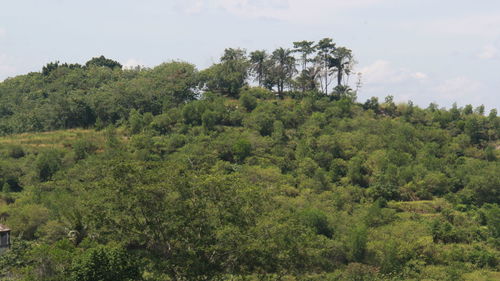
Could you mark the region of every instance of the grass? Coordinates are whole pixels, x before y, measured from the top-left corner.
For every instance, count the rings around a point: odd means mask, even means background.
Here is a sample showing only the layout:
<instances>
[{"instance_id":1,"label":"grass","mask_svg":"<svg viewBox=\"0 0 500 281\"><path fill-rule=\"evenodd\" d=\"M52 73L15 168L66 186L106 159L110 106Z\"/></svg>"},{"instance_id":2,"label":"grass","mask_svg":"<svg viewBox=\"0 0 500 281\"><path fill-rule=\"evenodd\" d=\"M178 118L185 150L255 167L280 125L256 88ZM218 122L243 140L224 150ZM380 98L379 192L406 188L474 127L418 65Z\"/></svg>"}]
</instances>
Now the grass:
<instances>
[{"instance_id":1,"label":"grass","mask_svg":"<svg viewBox=\"0 0 500 281\"><path fill-rule=\"evenodd\" d=\"M97 140L103 138L102 133L87 129L71 129L69 130L62 130L46 132L36 133L27 133L5 136L0 138L0 145L19 145L25 147L62 147L67 146L71 142L80 138L94 138Z\"/></svg>"},{"instance_id":2,"label":"grass","mask_svg":"<svg viewBox=\"0 0 500 281\"><path fill-rule=\"evenodd\" d=\"M464 280L477 281L491 281L500 280L500 272L494 272L480 271L477 271L469 273L463 275Z\"/></svg>"},{"instance_id":3,"label":"grass","mask_svg":"<svg viewBox=\"0 0 500 281\"><path fill-rule=\"evenodd\" d=\"M97 146L99 152L103 150L106 142L105 131L98 131L91 129L69 129L67 130L62 130L43 132L18 134L0 137L0 154L10 155L15 148L19 149L25 153L30 154L37 154L42 150L48 149L71 150L75 142L80 139L87 140ZM117 130L117 134L125 141L126 141L123 130Z\"/></svg>"},{"instance_id":4,"label":"grass","mask_svg":"<svg viewBox=\"0 0 500 281\"><path fill-rule=\"evenodd\" d=\"M106 140L105 131L97 131L93 129L68 129L66 130L59 130L44 132L26 133L3 136L0 137L0 151L16 146L19 146L26 150L35 150L43 148L70 148L75 141L79 139L88 139L95 143L98 147L102 148ZM117 135L121 137L125 142L129 139L125 136L125 132L123 128L118 128L116 131Z\"/></svg>"}]
</instances>

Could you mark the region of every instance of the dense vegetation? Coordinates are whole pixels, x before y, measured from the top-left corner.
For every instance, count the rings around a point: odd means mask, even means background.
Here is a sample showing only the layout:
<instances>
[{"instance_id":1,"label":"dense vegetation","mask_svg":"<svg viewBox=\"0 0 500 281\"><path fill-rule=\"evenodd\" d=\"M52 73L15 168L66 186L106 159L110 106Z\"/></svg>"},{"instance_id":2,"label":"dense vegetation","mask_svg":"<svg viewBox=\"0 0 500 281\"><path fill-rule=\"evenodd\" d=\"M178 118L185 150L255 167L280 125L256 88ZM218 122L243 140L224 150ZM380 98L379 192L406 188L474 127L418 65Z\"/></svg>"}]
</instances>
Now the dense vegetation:
<instances>
[{"instance_id":1,"label":"dense vegetation","mask_svg":"<svg viewBox=\"0 0 500 281\"><path fill-rule=\"evenodd\" d=\"M271 53L227 48L220 62L200 72L190 63L172 61L155 67L123 70L118 62L101 57L92 59L84 65L49 63L41 72L10 78L0 84L0 159L0 223L10 226L14 235L12 249L0 257L0 279L5 280L341 280L497 280L500 276L500 169L499 154L500 120L495 109L486 115L483 106L443 109L434 104L424 109L410 103L395 104L390 95L381 103L376 97L360 103L356 101L356 91L347 86L354 61L349 49L336 46L329 38L316 43L305 41L294 43L293 50L280 48Z\"/></svg>"}]
</instances>

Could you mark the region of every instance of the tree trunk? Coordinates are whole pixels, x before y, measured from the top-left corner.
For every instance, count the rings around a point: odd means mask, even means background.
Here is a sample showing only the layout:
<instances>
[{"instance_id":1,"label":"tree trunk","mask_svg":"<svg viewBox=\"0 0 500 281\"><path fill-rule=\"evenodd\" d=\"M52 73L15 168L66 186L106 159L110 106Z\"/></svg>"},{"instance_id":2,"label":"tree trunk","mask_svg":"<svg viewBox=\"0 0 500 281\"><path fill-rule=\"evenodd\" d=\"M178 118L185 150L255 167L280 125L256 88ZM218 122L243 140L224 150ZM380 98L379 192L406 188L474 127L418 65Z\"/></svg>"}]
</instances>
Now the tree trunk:
<instances>
[{"instance_id":1,"label":"tree trunk","mask_svg":"<svg viewBox=\"0 0 500 281\"><path fill-rule=\"evenodd\" d=\"M340 86L342 83L343 70L340 66L337 73L337 86Z\"/></svg>"}]
</instances>

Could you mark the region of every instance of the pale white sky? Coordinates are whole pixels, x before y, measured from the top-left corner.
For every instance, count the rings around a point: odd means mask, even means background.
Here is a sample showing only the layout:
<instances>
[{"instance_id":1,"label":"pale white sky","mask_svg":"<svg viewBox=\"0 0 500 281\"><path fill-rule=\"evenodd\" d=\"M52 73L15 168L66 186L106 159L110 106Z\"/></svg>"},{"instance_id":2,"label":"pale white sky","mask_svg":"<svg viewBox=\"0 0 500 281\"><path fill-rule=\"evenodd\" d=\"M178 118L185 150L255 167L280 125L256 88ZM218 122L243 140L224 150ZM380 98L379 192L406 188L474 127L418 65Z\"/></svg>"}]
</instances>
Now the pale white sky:
<instances>
[{"instance_id":1,"label":"pale white sky","mask_svg":"<svg viewBox=\"0 0 500 281\"><path fill-rule=\"evenodd\" d=\"M226 47L241 47L249 50L291 47L293 41L316 40L329 36L339 44L353 49L358 64L355 70L363 73L363 86L359 94L360 102L371 96L384 97L389 94L394 95L397 101L411 100L424 107L433 102L448 107L455 101L461 106L470 103L476 106L482 104L500 109L500 1L492 0L232 0L93 0L80 1L60 0L0 0L0 79L39 70L49 61L76 62L83 63L93 56L104 55L126 64L138 64L152 66L171 59L186 60L204 68L215 62Z\"/></svg>"}]
</instances>

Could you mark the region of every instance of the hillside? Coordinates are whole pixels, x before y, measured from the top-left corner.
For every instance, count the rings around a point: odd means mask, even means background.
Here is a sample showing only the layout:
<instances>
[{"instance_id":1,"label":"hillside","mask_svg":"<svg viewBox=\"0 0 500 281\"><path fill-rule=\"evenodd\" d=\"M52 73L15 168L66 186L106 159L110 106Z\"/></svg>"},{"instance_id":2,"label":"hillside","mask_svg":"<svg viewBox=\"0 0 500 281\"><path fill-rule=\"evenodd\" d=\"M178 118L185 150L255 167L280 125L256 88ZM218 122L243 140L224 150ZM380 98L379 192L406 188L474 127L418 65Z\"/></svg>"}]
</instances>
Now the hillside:
<instances>
[{"instance_id":1,"label":"hillside","mask_svg":"<svg viewBox=\"0 0 500 281\"><path fill-rule=\"evenodd\" d=\"M322 75L307 79L306 68L292 76L282 75L279 60L258 80L257 53L247 58L240 49L228 49L218 64L200 72L188 63L171 62L149 69L122 70L116 62L102 58L93 59L84 66L54 63L45 66L42 72L10 78L0 84L0 207L0 222L13 230L12 249L0 257L0 279L5 280L496 280L500 275L500 175L499 149L500 121L495 109L486 114L483 106L445 109L433 104L424 109L409 103L395 104L389 95L382 103L375 98L362 102L356 101L356 91L343 84L343 77L331 76L338 85L329 90L321 87ZM253 77L261 87L247 85Z\"/></svg>"}]
</instances>

